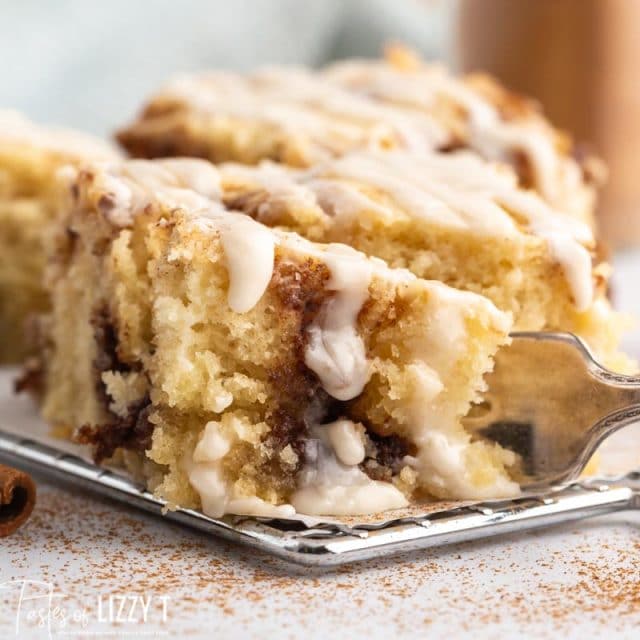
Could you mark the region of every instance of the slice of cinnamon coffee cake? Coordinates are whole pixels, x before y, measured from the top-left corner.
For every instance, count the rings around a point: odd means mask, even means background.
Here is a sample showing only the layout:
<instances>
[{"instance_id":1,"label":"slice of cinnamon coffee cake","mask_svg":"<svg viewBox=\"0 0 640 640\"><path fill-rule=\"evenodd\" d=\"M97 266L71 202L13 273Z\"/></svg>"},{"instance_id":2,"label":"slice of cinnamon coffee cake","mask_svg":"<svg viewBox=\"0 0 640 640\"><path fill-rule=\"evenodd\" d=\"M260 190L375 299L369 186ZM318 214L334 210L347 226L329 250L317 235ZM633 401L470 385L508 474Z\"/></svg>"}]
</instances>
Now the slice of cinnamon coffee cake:
<instances>
[{"instance_id":1,"label":"slice of cinnamon coffee cake","mask_svg":"<svg viewBox=\"0 0 640 640\"><path fill-rule=\"evenodd\" d=\"M444 498L482 498L512 495L519 491L509 472L517 465L515 455L493 444L472 440L460 420L483 389L483 374L491 368L494 351L509 340L510 318L482 296L418 278L340 244L313 244L296 234L267 227L225 205L218 171L204 160L167 160L89 166L78 172L72 184L73 202L61 220L47 278L53 311L40 324L43 334L43 415L77 441L92 444L96 460L119 459L173 505L199 507L212 516L230 513L286 516L297 512L313 514L362 514L400 507L423 495ZM279 207L281 200L276 193L261 200Z\"/></svg>"}]
</instances>

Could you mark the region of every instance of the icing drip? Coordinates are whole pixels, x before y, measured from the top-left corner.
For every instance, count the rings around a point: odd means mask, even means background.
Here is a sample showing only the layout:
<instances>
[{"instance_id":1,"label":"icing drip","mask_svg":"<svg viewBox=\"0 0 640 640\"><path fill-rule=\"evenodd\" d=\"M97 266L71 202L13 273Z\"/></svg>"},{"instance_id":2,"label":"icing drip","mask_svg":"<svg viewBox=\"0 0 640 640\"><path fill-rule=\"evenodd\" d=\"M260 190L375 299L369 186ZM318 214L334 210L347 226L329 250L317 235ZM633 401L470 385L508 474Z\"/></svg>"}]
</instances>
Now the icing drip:
<instances>
[{"instance_id":1,"label":"icing drip","mask_svg":"<svg viewBox=\"0 0 640 640\"><path fill-rule=\"evenodd\" d=\"M357 465L364 461L365 456L364 435L364 427L356 424L349 420L342 419L324 426L327 432L328 439L333 449L338 460L346 465Z\"/></svg>"},{"instance_id":2,"label":"icing drip","mask_svg":"<svg viewBox=\"0 0 640 640\"><path fill-rule=\"evenodd\" d=\"M445 130L430 114L418 111L400 111L346 90L321 75L299 68L269 67L245 77L216 73L177 77L163 89L162 95L183 101L203 112L268 122L294 134L306 133L321 146L327 144L346 150L367 142L374 146L383 146L390 141L415 151L431 149L445 143L448 136Z\"/></svg>"},{"instance_id":3,"label":"icing drip","mask_svg":"<svg viewBox=\"0 0 640 640\"><path fill-rule=\"evenodd\" d=\"M497 236L509 236L515 232L515 225L509 216L489 198L480 193L474 194L472 189L467 189L454 179L464 180L464 171L475 168L461 163L460 167L440 165L432 160L431 156L417 158L407 155L388 152L384 154L351 154L320 167L319 173L358 181L366 185L370 185L390 195L395 203L409 215L427 220L447 228L468 229Z\"/></svg>"},{"instance_id":4,"label":"icing drip","mask_svg":"<svg viewBox=\"0 0 640 640\"><path fill-rule=\"evenodd\" d=\"M305 444L305 453L306 465L299 476L299 487L291 497L291 502L298 512L310 515L355 515L380 512L391 509L405 507L408 503L406 497L391 483L371 480L356 464L346 465L337 456L332 443L336 438L335 422L333 425L323 425L312 427L309 439ZM339 423L346 423L353 426L338 427L346 431L357 428L354 424L342 419ZM338 451L345 453L342 442L338 447ZM329 435L331 429L334 433L333 437Z\"/></svg>"},{"instance_id":5,"label":"icing drip","mask_svg":"<svg viewBox=\"0 0 640 640\"><path fill-rule=\"evenodd\" d=\"M298 253L301 258L316 260L326 265L331 275L326 286L333 295L326 300L310 327L305 362L316 373L327 392L339 400L350 400L361 393L378 361L369 362L362 337L357 333L358 315L368 299L372 276L382 279L380 285L392 296L394 284L416 292L421 300L428 300L423 317L415 320L429 330L403 336L406 384L389 392L388 400L394 404L393 413L417 447L416 472L426 483L469 496L475 489L474 478L458 475L474 457L466 454L473 444L457 433L459 413L465 409L440 392L450 383L454 365L463 358L471 333L468 321L477 320L494 331L506 333L508 320L488 300L473 294L454 290L442 284L419 280L404 270L391 270L383 263L342 245L315 245L291 233L267 229L248 217L225 210L215 199L217 187L205 174L194 182L208 195L185 196L191 172L159 163L135 164L121 175L106 172L105 181L115 181L109 194L115 202L107 202L109 215L134 215L159 192L177 198L187 197L184 218L195 228L220 236L229 273L229 305L238 312L247 311L260 299L271 278L276 243L289 256ZM344 420L312 428L303 473L290 505L273 506L254 496L243 495L225 476L225 459L241 439L256 449L269 426L252 423L225 410L233 398L221 397L220 420L207 423L197 447L181 461L194 489L199 493L205 513L216 517L228 512L289 518L297 510L308 513L329 514L365 513L406 506L406 497L391 483L373 481L357 467L365 455L363 427ZM419 184L411 172L416 159L389 156L388 172ZM543 226L546 220L534 207L535 199L509 204L518 209L534 208L527 216L536 224ZM439 436L427 434L441 432L449 449L438 467ZM97 187L96 197L101 193L103 176L98 171L95 182L87 178L87 190ZM499 467L495 486L482 485L488 495L507 479ZM485 179L465 177L466 185L490 185ZM313 173L295 174L300 180L319 180ZM563 232L562 225L547 232ZM495 191L503 184L496 178ZM214 177L217 171L205 163ZM199 206L190 210L193 201Z\"/></svg>"},{"instance_id":6,"label":"icing drip","mask_svg":"<svg viewBox=\"0 0 640 640\"><path fill-rule=\"evenodd\" d=\"M151 162L142 160L130 160L121 166L122 172L140 187L150 192L164 191L168 189L179 189L184 196L184 191L194 191L197 195L210 199L219 199L221 191L219 173L210 163L196 159L182 158L178 159L162 159Z\"/></svg>"},{"instance_id":7,"label":"icing drip","mask_svg":"<svg viewBox=\"0 0 640 640\"><path fill-rule=\"evenodd\" d=\"M155 201L170 209L180 209L196 212L210 209L220 194L220 175L213 166L203 160L178 159L149 161L133 160L118 165L102 164L95 165L102 171L97 172L94 188L103 195L104 206L98 205L106 217L114 226L123 227L132 225L135 214L149 203Z\"/></svg>"},{"instance_id":8,"label":"icing drip","mask_svg":"<svg viewBox=\"0 0 640 640\"><path fill-rule=\"evenodd\" d=\"M362 60L336 64L325 71L323 75L337 85L357 91L372 98L409 108L432 111L439 96L444 96L467 111L467 137L466 144L488 159L512 162L514 150L524 153L529 160L532 169L535 186L545 199L554 204L561 204L562 200L559 191L561 177L561 158L555 148L552 134L542 122L534 118L516 122L505 122L495 107L480 94L460 80L452 76L442 67L423 65L412 71L402 72L389 64Z\"/></svg>"},{"instance_id":9,"label":"icing drip","mask_svg":"<svg viewBox=\"0 0 640 640\"><path fill-rule=\"evenodd\" d=\"M295 180L296 170L266 161L262 163L259 168L229 163L223 166L222 170L226 186L240 183L243 192L256 188L266 190L270 196L268 201L261 203L258 215L262 216L273 206L285 202L288 207L306 208L315 205L315 200L313 192Z\"/></svg>"},{"instance_id":10,"label":"icing drip","mask_svg":"<svg viewBox=\"0 0 640 640\"><path fill-rule=\"evenodd\" d=\"M507 167L490 164L470 152L412 155L401 152L370 152L350 154L322 163L306 171L295 171L265 163L256 168L224 168L224 177L258 185L276 199L285 195L304 208L318 205L327 213L335 217L338 225L365 212L374 213L386 221L398 216L398 208L406 215L424 220L444 228L465 229L486 237L515 238L523 221L530 232L546 241L552 258L560 264L578 310L585 310L591 304L593 297L592 267L590 249L594 242L592 233L588 226L566 214L552 209L538 196L519 187L515 174ZM376 191L386 193L391 199L393 204L386 203L376 195Z\"/></svg>"},{"instance_id":11,"label":"icing drip","mask_svg":"<svg viewBox=\"0 0 640 640\"><path fill-rule=\"evenodd\" d=\"M540 229L538 233L546 239L553 257L560 264L573 296L574 304L578 311L583 312L589 309L594 299L594 284L591 276L592 262L590 253L583 247L570 240L565 234L551 230Z\"/></svg>"},{"instance_id":12,"label":"icing drip","mask_svg":"<svg viewBox=\"0 0 640 640\"><path fill-rule=\"evenodd\" d=\"M295 67L269 67L245 76L217 72L177 77L161 90L160 98L181 101L193 109L209 114L254 122L265 122L286 133L303 162L309 164L363 147L378 149L401 148L417 154L427 153L456 141L457 136L464 132L464 144L486 158L514 164L518 154L526 157L534 186L547 201L557 207L582 211L591 197L583 182L578 164L558 150L553 129L533 111L516 120L506 121L497 107L468 81L454 77L443 67L416 62L409 68L400 69L390 63L366 60L354 60L336 64L317 72Z\"/></svg>"},{"instance_id":13,"label":"icing drip","mask_svg":"<svg viewBox=\"0 0 640 640\"><path fill-rule=\"evenodd\" d=\"M154 200L169 209L182 209L190 216L201 220L201 227L219 232L229 275L228 303L233 310L241 314L253 308L263 295L272 277L276 240L272 231L244 215L227 211L219 202L221 195L220 176L216 168L206 161L194 159L169 159L150 162L135 160L129 161L112 169L107 165L104 171L98 173L95 186L99 192L107 194L107 204L103 212L111 223L120 227L130 226L133 222L133 216Z\"/></svg>"},{"instance_id":14,"label":"icing drip","mask_svg":"<svg viewBox=\"0 0 640 640\"><path fill-rule=\"evenodd\" d=\"M497 192L496 199L503 205L516 211L527 218L531 231L546 240L552 257L561 265L566 280L572 293L575 307L579 311L584 311L590 307L594 298L594 288L592 274L592 262L591 255L587 247L593 244L592 232L588 227L577 220L549 209L545 203L531 193L502 189Z\"/></svg>"},{"instance_id":15,"label":"icing drip","mask_svg":"<svg viewBox=\"0 0 640 640\"><path fill-rule=\"evenodd\" d=\"M221 237L230 280L228 296L229 305L233 311L240 313L248 311L254 307L263 295L272 277L275 251L275 237L269 229L247 217L230 213L225 219L221 229Z\"/></svg>"},{"instance_id":16,"label":"icing drip","mask_svg":"<svg viewBox=\"0 0 640 640\"><path fill-rule=\"evenodd\" d=\"M370 100L365 97L348 91L330 82L321 76L302 69L278 67L273 67L257 72L253 77L259 82L263 83L279 96L297 103L307 104L316 107L329 114L352 120L384 125L392 130L406 149L416 151L433 148L443 141L446 135L442 128L430 114L416 111L412 112L404 112Z\"/></svg>"},{"instance_id":17,"label":"icing drip","mask_svg":"<svg viewBox=\"0 0 640 640\"><path fill-rule=\"evenodd\" d=\"M320 207L337 221L347 221L354 218L363 211L372 211L385 220L392 220L393 215L389 208L375 202L360 191L356 186L343 182L321 179L313 179L305 184L315 195Z\"/></svg>"},{"instance_id":18,"label":"icing drip","mask_svg":"<svg viewBox=\"0 0 640 640\"><path fill-rule=\"evenodd\" d=\"M468 110L468 144L482 155L489 159L509 161L514 150L523 152L529 160L534 174L534 183L544 198L552 203L557 201L557 178L559 157L553 145L553 140L546 131L532 123L513 123L505 122L493 106L472 90L453 78L443 76L443 80L438 89Z\"/></svg>"},{"instance_id":19,"label":"icing drip","mask_svg":"<svg viewBox=\"0 0 640 640\"><path fill-rule=\"evenodd\" d=\"M367 186L372 186L390 195L406 214L426 219L434 224L458 228L465 228L477 233L497 237L510 237L518 232L512 213L524 219L529 231L547 242L551 256L560 264L572 294L576 308L582 311L589 307L593 299L592 264L589 249L593 244L593 234L585 224L560 212L554 211L536 195L519 188L512 172L499 169L467 153L444 155L436 154L413 157L404 153L388 152L387 153L352 154L325 164L309 172L311 189L316 188L317 176L353 180ZM348 195L344 191L339 194L337 204L343 213L346 209L345 199ZM320 193L325 202L333 195L324 186ZM373 203L369 210L375 210ZM361 197L369 197L361 192Z\"/></svg>"},{"instance_id":20,"label":"icing drip","mask_svg":"<svg viewBox=\"0 0 640 640\"><path fill-rule=\"evenodd\" d=\"M317 374L325 391L338 400L349 400L360 394L368 381L370 374L369 362L366 356L364 343L356 328L358 314L363 304L368 299L368 288L372 273L372 265L364 256L347 246L334 244L329 246L323 254L323 258L331 273L331 277L326 287L335 293L322 307L317 316L307 330L308 342L305 353L305 364Z\"/></svg>"},{"instance_id":21,"label":"icing drip","mask_svg":"<svg viewBox=\"0 0 640 640\"><path fill-rule=\"evenodd\" d=\"M210 517L220 517L226 513L266 517L285 518L295 515L295 509L290 505L273 505L255 496L238 496L225 479L223 469L223 460L230 450L235 439L223 434L221 423L212 421L207 423L198 443L191 457L187 457L184 464L190 483L200 496L203 512ZM242 433L242 426L231 418L226 420L233 425L238 433Z\"/></svg>"}]
</instances>

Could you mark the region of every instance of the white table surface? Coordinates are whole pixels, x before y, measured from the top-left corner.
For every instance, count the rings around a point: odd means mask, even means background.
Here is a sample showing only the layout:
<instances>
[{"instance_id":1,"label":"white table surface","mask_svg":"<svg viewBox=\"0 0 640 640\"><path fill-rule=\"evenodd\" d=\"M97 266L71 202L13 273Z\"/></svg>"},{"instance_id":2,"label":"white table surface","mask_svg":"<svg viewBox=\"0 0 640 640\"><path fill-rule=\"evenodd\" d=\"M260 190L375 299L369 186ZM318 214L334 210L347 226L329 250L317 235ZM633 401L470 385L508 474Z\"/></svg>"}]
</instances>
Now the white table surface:
<instances>
[{"instance_id":1,"label":"white table surface","mask_svg":"<svg viewBox=\"0 0 640 640\"><path fill-rule=\"evenodd\" d=\"M244 638L387 638L574 638L582 640L640 638L640 512L617 514L537 532L519 534L341 568L328 573L292 569L278 560L204 536L95 496L39 480L38 505L29 523L15 535L0 542L0 593L0 639L19 638L109 637ZM619 306L640 316L640 256L626 255L616 260L615 290ZM626 341L627 348L640 356L640 332L634 332ZM638 430L625 436L639 444ZM148 606L144 620L142 604Z\"/></svg>"}]
</instances>

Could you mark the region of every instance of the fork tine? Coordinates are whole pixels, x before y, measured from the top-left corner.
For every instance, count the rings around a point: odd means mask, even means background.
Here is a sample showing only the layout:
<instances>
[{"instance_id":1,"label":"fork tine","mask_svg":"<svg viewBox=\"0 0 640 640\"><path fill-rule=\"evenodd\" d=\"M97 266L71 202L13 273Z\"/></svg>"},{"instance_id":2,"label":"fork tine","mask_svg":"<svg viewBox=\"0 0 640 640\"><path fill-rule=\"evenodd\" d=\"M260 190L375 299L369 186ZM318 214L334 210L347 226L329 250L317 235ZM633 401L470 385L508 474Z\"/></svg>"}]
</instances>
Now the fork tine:
<instances>
[{"instance_id":1,"label":"fork tine","mask_svg":"<svg viewBox=\"0 0 640 640\"><path fill-rule=\"evenodd\" d=\"M519 465L514 474L526 489L571 480L580 473L599 444L614 431L635 421L640 411L640 379L611 372L598 364L587 345L573 333L521 332L512 334L512 343L497 354L494 371L487 376L488 389L483 403L470 412L464 422L475 438L490 439L519 454Z\"/></svg>"}]
</instances>

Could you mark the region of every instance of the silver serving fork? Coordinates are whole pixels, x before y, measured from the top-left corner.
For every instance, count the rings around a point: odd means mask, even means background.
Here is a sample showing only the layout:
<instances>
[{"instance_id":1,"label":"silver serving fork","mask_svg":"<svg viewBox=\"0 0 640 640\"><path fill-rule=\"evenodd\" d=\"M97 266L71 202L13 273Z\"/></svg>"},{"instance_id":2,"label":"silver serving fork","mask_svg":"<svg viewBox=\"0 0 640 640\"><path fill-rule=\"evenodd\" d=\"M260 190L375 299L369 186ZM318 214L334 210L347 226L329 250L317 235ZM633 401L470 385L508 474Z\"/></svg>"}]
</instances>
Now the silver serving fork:
<instances>
[{"instance_id":1,"label":"silver serving fork","mask_svg":"<svg viewBox=\"0 0 640 640\"><path fill-rule=\"evenodd\" d=\"M497 353L494 371L486 377L489 388L483 403L474 406L465 421L465 427L477 437L492 440L520 455L520 465L516 478L525 492L533 492L574 480L582 471L598 446L615 431L640 420L640 378L613 373L597 363L586 344L580 338L568 333L521 332L512 334L513 343Z\"/></svg>"}]
</instances>

